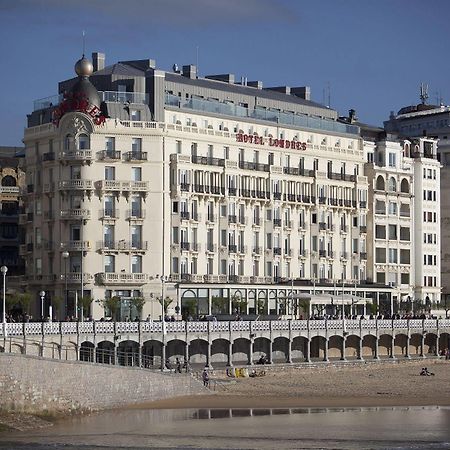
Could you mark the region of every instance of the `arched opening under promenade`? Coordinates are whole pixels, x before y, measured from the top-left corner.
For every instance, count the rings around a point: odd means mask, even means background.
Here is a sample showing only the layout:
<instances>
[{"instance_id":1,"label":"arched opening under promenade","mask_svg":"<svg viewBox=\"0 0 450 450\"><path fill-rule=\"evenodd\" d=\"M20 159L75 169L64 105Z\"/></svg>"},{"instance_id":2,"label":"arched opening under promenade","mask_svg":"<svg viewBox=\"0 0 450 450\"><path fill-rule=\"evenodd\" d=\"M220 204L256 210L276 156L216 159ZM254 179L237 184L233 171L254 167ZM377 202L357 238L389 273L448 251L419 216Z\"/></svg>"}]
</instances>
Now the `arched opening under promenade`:
<instances>
[{"instance_id":1,"label":"arched opening under promenade","mask_svg":"<svg viewBox=\"0 0 450 450\"><path fill-rule=\"evenodd\" d=\"M394 356L399 357L406 357L407 355L407 335L403 334L404 333L400 333L396 335L395 334L394 343Z\"/></svg>"},{"instance_id":2,"label":"arched opening under promenade","mask_svg":"<svg viewBox=\"0 0 450 450\"><path fill-rule=\"evenodd\" d=\"M94 344L91 342L86 341L81 343L80 347L79 356L80 361L94 362Z\"/></svg>"},{"instance_id":3,"label":"arched opening under promenade","mask_svg":"<svg viewBox=\"0 0 450 450\"><path fill-rule=\"evenodd\" d=\"M278 337L274 339L272 349L272 362L277 363L287 363L289 356L289 339L286 337Z\"/></svg>"},{"instance_id":4,"label":"arched opening under promenade","mask_svg":"<svg viewBox=\"0 0 450 450\"><path fill-rule=\"evenodd\" d=\"M326 341L325 337L321 336L314 336L311 340L311 344L310 348L311 354L311 359L316 359L323 360L325 357L325 351Z\"/></svg>"},{"instance_id":5,"label":"arched opening under promenade","mask_svg":"<svg viewBox=\"0 0 450 450\"><path fill-rule=\"evenodd\" d=\"M379 336L378 345L378 351L379 357L392 357L392 336L387 334L383 334Z\"/></svg>"},{"instance_id":6,"label":"arched opening under promenade","mask_svg":"<svg viewBox=\"0 0 450 450\"><path fill-rule=\"evenodd\" d=\"M360 355L360 337L354 334L353 334L346 336L345 347L345 358L348 359L355 360L362 357L362 355Z\"/></svg>"},{"instance_id":7,"label":"arched opening under promenade","mask_svg":"<svg viewBox=\"0 0 450 450\"><path fill-rule=\"evenodd\" d=\"M363 335L362 350L362 357L363 359L374 358L376 357L376 337L373 335L365 335L364 337Z\"/></svg>"},{"instance_id":8,"label":"arched opening under promenade","mask_svg":"<svg viewBox=\"0 0 450 450\"><path fill-rule=\"evenodd\" d=\"M271 361L272 356L270 350L270 340L265 337L258 337L254 339L253 346L253 363L257 363L260 359L262 357L267 360Z\"/></svg>"},{"instance_id":9,"label":"arched opening under promenade","mask_svg":"<svg viewBox=\"0 0 450 450\"><path fill-rule=\"evenodd\" d=\"M204 366L208 363L207 359L208 349L208 345L209 345L207 341L202 339L193 339L189 344L189 363L194 366L195 364Z\"/></svg>"},{"instance_id":10,"label":"arched opening under promenade","mask_svg":"<svg viewBox=\"0 0 450 450\"><path fill-rule=\"evenodd\" d=\"M117 357L119 365L128 366L140 366L140 357L139 346L138 342L130 340L126 340L119 343L117 350Z\"/></svg>"},{"instance_id":11,"label":"arched opening under promenade","mask_svg":"<svg viewBox=\"0 0 450 450\"><path fill-rule=\"evenodd\" d=\"M439 337L439 345L438 349L439 351L439 355L444 356L447 349L450 349L450 333L441 333Z\"/></svg>"},{"instance_id":12,"label":"arched opening under promenade","mask_svg":"<svg viewBox=\"0 0 450 450\"><path fill-rule=\"evenodd\" d=\"M96 350L96 362L104 364L115 364L115 351L114 344L109 341L102 341L98 343Z\"/></svg>"},{"instance_id":13,"label":"arched opening under promenade","mask_svg":"<svg viewBox=\"0 0 450 450\"><path fill-rule=\"evenodd\" d=\"M436 355L437 351L438 341L438 336L434 333L427 332L425 336L424 349L424 354L427 356L432 356Z\"/></svg>"},{"instance_id":14,"label":"arched opening under promenade","mask_svg":"<svg viewBox=\"0 0 450 450\"><path fill-rule=\"evenodd\" d=\"M328 344L328 358L331 359L340 359L344 358L343 347L343 337L338 335L334 335L329 337ZM325 355L323 355L323 358L325 358Z\"/></svg>"},{"instance_id":15,"label":"arched opening under promenade","mask_svg":"<svg viewBox=\"0 0 450 450\"><path fill-rule=\"evenodd\" d=\"M185 356L185 350L186 344L184 341L177 339L173 339L168 341L166 345L166 360L169 360L172 365L176 364L177 357L182 364L183 364Z\"/></svg>"},{"instance_id":16,"label":"arched opening under promenade","mask_svg":"<svg viewBox=\"0 0 450 450\"><path fill-rule=\"evenodd\" d=\"M308 340L306 337L298 336L293 338L291 348L291 358L292 362L301 362L307 359L307 348Z\"/></svg>"},{"instance_id":17,"label":"arched opening under promenade","mask_svg":"<svg viewBox=\"0 0 450 450\"><path fill-rule=\"evenodd\" d=\"M162 342L157 340L148 340L143 343L142 349L142 353L143 365L148 368L161 367L162 361Z\"/></svg>"},{"instance_id":18,"label":"arched opening under promenade","mask_svg":"<svg viewBox=\"0 0 450 450\"><path fill-rule=\"evenodd\" d=\"M251 343L249 339L243 338L238 338L233 341L232 348L232 361L234 365L234 363L241 364L249 364L250 355L249 350L250 352L250 347Z\"/></svg>"},{"instance_id":19,"label":"arched opening under promenade","mask_svg":"<svg viewBox=\"0 0 450 450\"><path fill-rule=\"evenodd\" d=\"M214 367L225 367L228 363L228 356L230 343L228 340L220 338L222 339L217 339L213 340L211 347L211 360L210 364Z\"/></svg>"},{"instance_id":20,"label":"arched opening under promenade","mask_svg":"<svg viewBox=\"0 0 450 450\"><path fill-rule=\"evenodd\" d=\"M409 352L411 357L418 357L422 356L422 334L416 333L412 334L411 334L410 338L409 347Z\"/></svg>"}]
</instances>

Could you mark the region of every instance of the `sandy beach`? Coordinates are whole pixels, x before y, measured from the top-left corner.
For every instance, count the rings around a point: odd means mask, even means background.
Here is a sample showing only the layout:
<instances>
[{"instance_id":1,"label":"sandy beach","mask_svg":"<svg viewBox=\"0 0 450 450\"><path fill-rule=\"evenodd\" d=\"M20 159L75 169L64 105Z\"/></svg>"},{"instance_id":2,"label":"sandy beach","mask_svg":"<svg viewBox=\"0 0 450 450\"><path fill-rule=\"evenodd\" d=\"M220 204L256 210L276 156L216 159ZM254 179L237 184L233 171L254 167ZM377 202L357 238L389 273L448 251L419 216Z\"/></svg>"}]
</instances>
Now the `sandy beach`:
<instances>
[{"instance_id":1,"label":"sandy beach","mask_svg":"<svg viewBox=\"0 0 450 450\"><path fill-rule=\"evenodd\" d=\"M450 361L440 360L400 360L393 363L384 362L356 365L325 365L318 367L301 366L278 371L274 370L266 371L265 377L228 379L221 374L211 374L212 388L216 383L216 390L202 396L181 397L148 403L135 407L162 408L256 408L331 407L416 406L450 406ZM419 376L420 370L425 365L435 376Z\"/></svg>"}]
</instances>

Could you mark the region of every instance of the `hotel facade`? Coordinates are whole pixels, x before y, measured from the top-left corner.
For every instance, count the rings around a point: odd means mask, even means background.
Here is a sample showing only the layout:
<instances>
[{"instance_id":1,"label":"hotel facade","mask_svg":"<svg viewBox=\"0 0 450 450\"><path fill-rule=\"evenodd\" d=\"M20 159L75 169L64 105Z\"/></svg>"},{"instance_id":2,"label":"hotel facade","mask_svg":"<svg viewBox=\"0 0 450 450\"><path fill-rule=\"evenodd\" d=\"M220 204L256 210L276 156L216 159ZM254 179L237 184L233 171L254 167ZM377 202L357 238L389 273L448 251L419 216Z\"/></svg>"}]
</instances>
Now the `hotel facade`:
<instances>
[{"instance_id":1,"label":"hotel facade","mask_svg":"<svg viewBox=\"0 0 450 450\"><path fill-rule=\"evenodd\" d=\"M311 101L309 87L264 87L261 81L236 80L231 73L199 78L193 65L170 71L157 70L153 60L126 61L104 67L104 55L95 52L92 65L84 56L75 66L78 77L59 83L59 96L36 101L24 134L26 186L21 224L25 230L25 241L20 250L26 262L26 287L40 302L45 317L54 298L63 299L57 316L78 316L81 296L93 298L89 314L98 319L106 313L96 300L117 296L122 299L118 319L159 318L162 313L159 298L171 298L167 313L178 316L225 315L299 315L298 301L310 297L318 313L335 313L338 305L347 304L347 312L368 313L365 302L374 302L383 313L395 313L404 299L440 301L439 257L439 164L436 158L436 141L427 138L412 142L381 134L364 135L364 129L351 121L340 120L336 111ZM145 299L142 311L137 310L133 298Z\"/></svg>"}]
</instances>

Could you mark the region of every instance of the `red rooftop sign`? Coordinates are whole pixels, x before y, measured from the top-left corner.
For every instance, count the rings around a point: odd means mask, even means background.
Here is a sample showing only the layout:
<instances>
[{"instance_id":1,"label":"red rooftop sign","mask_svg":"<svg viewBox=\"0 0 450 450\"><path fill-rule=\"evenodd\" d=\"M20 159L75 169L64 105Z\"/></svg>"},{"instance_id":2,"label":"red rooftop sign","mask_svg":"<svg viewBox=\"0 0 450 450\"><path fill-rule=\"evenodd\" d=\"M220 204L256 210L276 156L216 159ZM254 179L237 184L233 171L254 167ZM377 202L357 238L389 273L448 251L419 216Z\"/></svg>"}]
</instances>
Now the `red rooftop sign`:
<instances>
[{"instance_id":1,"label":"red rooftop sign","mask_svg":"<svg viewBox=\"0 0 450 450\"><path fill-rule=\"evenodd\" d=\"M236 142L248 143L258 145L265 145L266 142L270 147L276 147L280 148L300 150L302 151L306 150L307 146L306 142L302 142L294 140L279 139L270 137L269 138L265 138L261 136L247 134L241 133L236 133Z\"/></svg>"}]
</instances>

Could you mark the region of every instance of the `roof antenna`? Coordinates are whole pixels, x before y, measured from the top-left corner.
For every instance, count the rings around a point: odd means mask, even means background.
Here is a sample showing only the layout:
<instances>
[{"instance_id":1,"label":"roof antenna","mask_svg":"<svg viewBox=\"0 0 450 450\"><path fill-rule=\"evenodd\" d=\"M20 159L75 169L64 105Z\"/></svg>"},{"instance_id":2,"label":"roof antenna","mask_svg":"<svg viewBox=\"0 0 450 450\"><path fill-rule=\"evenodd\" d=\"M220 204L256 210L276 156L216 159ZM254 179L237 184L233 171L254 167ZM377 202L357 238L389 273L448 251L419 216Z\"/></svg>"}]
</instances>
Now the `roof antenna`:
<instances>
[{"instance_id":1,"label":"roof antenna","mask_svg":"<svg viewBox=\"0 0 450 450\"><path fill-rule=\"evenodd\" d=\"M197 44L196 49L196 62L197 74L197 78L199 75L199 47Z\"/></svg>"},{"instance_id":2,"label":"roof antenna","mask_svg":"<svg viewBox=\"0 0 450 450\"><path fill-rule=\"evenodd\" d=\"M423 105L425 105L428 98L428 84L421 83L420 88L420 98Z\"/></svg>"},{"instance_id":3,"label":"roof antenna","mask_svg":"<svg viewBox=\"0 0 450 450\"><path fill-rule=\"evenodd\" d=\"M83 49L83 59L85 55L85 30L83 30L82 33Z\"/></svg>"}]
</instances>

